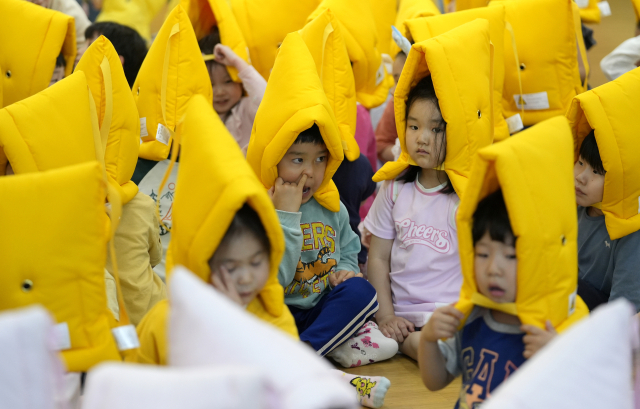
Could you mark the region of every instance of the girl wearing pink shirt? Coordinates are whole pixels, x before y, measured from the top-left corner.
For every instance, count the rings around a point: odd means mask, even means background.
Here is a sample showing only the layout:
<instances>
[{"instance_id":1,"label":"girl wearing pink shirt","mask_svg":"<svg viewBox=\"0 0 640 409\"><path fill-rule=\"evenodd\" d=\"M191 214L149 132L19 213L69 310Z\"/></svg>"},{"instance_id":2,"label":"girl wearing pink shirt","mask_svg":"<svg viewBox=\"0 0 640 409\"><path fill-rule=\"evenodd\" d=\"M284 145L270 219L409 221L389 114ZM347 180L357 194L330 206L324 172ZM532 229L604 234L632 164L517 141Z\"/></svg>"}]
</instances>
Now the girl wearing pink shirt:
<instances>
[{"instance_id":1,"label":"girl wearing pink shirt","mask_svg":"<svg viewBox=\"0 0 640 409\"><path fill-rule=\"evenodd\" d=\"M436 308L457 301L462 281L455 220L459 199L445 171L436 169L443 164L446 154L446 124L442 116L431 76L423 78L410 92L406 104L406 146L409 156L416 165L412 165L395 180L385 181L364 223L365 228L372 234L369 255L368 279L377 291L379 307L376 318L380 329L385 336L392 338L400 344L400 351L416 360L420 336L420 328L426 324L431 314Z\"/></svg>"}]
</instances>

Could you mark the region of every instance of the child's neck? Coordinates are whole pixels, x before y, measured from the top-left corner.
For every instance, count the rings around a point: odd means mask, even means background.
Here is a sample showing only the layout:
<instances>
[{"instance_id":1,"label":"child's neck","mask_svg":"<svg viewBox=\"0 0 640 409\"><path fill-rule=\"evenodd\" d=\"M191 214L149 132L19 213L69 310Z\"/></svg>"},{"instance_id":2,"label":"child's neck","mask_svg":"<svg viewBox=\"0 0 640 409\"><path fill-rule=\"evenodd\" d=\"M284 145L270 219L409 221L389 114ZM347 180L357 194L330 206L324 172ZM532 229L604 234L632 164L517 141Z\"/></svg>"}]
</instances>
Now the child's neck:
<instances>
[{"instance_id":1,"label":"child's neck","mask_svg":"<svg viewBox=\"0 0 640 409\"><path fill-rule=\"evenodd\" d=\"M504 312L492 309L490 312L494 320L499 323L510 325L520 325L521 323L518 317Z\"/></svg>"},{"instance_id":2,"label":"child's neck","mask_svg":"<svg viewBox=\"0 0 640 409\"><path fill-rule=\"evenodd\" d=\"M434 188L442 184L446 179L446 172L444 171L434 169L422 168L419 174L418 179L419 182L424 188L429 189Z\"/></svg>"},{"instance_id":3,"label":"child's neck","mask_svg":"<svg viewBox=\"0 0 640 409\"><path fill-rule=\"evenodd\" d=\"M603 216L604 212L600 209L591 206L587 208L587 214L592 217L594 217Z\"/></svg>"}]
</instances>

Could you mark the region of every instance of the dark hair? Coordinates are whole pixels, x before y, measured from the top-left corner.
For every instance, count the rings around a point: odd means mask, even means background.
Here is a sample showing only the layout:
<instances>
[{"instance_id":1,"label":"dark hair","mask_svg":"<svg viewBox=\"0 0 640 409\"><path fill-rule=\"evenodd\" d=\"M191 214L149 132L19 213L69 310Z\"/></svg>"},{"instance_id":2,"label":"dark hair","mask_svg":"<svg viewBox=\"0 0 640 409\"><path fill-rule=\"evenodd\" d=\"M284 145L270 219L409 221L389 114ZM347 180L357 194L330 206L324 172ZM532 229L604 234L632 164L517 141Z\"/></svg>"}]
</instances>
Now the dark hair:
<instances>
[{"instance_id":1,"label":"dark hair","mask_svg":"<svg viewBox=\"0 0 640 409\"><path fill-rule=\"evenodd\" d=\"M605 172L601 158L599 152L598 146L595 137L595 132L592 130L585 138L582 143L579 153L582 158L586 163L590 165L593 170L603 175Z\"/></svg>"},{"instance_id":2,"label":"dark hair","mask_svg":"<svg viewBox=\"0 0 640 409\"><path fill-rule=\"evenodd\" d=\"M409 92L406 103L405 121L407 120L411 106L417 101L422 100L432 101L440 113L439 101L436 94L431 76L427 76L419 81L413 89ZM397 178L397 180L407 183L415 181L421 170L420 166L411 165L407 171ZM446 158L446 123L443 118L439 125L444 129L440 137L438 152L436 152L436 157L441 157ZM439 193L450 194L456 192L447 174L446 179L446 185Z\"/></svg>"},{"instance_id":3,"label":"dark hair","mask_svg":"<svg viewBox=\"0 0 640 409\"><path fill-rule=\"evenodd\" d=\"M270 255L271 245L265 229L256 211L246 203L236 213L221 242L221 245L242 234L248 233L254 236L260 243L266 252Z\"/></svg>"},{"instance_id":4,"label":"dark hair","mask_svg":"<svg viewBox=\"0 0 640 409\"><path fill-rule=\"evenodd\" d=\"M58 55L55 66L56 68L61 67L65 67L66 63L66 62L62 53Z\"/></svg>"},{"instance_id":5,"label":"dark hair","mask_svg":"<svg viewBox=\"0 0 640 409\"><path fill-rule=\"evenodd\" d=\"M90 25L85 31L85 38L91 38L96 34L105 36L113 45L118 55L124 58L123 69L129 86L132 87L142 64L147 54L147 47L145 41L135 29L113 22L98 22Z\"/></svg>"},{"instance_id":6,"label":"dark hair","mask_svg":"<svg viewBox=\"0 0 640 409\"><path fill-rule=\"evenodd\" d=\"M315 145L321 145L325 144L325 143L318 127L316 123L309 128L301 132L298 136L294 142L294 144L305 143L312 143Z\"/></svg>"},{"instance_id":7,"label":"dark hair","mask_svg":"<svg viewBox=\"0 0 640 409\"><path fill-rule=\"evenodd\" d=\"M472 238L474 246L488 231L492 240L515 246L515 242L516 238L512 229L508 213L501 189L489 195L479 202L473 216Z\"/></svg>"},{"instance_id":8,"label":"dark hair","mask_svg":"<svg viewBox=\"0 0 640 409\"><path fill-rule=\"evenodd\" d=\"M399 57L400 56L404 56L402 57L407 58L407 54L403 51L401 50L396 54L395 58Z\"/></svg>"},{"instance_id":9,"label":"dark hair","mask_svg":"<svg viewBox=\"0 0 640 409\"><path fill-rule=\"evenodd\" d=\"M213 54L215 46L221 42L218 26L214 26L209 34L202 38L198 40L198 44L202 53L208 55Z\"/></svg>"}]
</instances>

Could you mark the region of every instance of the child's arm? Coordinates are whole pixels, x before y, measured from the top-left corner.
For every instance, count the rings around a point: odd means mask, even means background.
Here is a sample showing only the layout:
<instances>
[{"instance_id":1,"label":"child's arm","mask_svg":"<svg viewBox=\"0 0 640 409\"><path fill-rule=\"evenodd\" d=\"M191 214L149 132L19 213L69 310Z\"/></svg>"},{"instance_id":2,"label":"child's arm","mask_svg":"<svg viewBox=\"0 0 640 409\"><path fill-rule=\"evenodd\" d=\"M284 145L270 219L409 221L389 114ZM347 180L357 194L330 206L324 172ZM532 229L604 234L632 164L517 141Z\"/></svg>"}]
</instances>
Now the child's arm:
<instances>
[{"instance_id":1,"label":"child's arm","mask_svg":"<svg viewBox=\"0 0 640 409\"><path fill-rule=\"evenodd\" d=\"M614 268L609 299L611 301L623 297L635 305L636 312L640 312L640 277L638 274L638 266L640 263L640 232L635 232L620 239L619 239L614 251Z\"/></svg>"},{"instance_id":2,"label":"child's arm","mask_svg":"<svg viewBox=\"0 0 640 409\"><path fill-rule=\"evenodd\" d=\"M342 202L340 203L339 220L339 230L340 259L336 268L336 272L329 276L330 283L332 287L336 286L350 278L357 277L362 277L359 271L357 256L360 251L360 240L357 234L350 228L348 211Z\"/></svg>"},{"instance_id":3,"label":"child's arm","mask_svg":"<svg viewBox=\"0 0 640 409\"><path fill-rule=\"evenodd\" d=\"M386 336L392 338L398 342L403 342L406 337L415 329L413 323L401 317L396 317L394 312L391 294L390 281L390 261L393 239L385 239L372 235L369 253L369 258L368 277L370 282L376 290L379 309L375 316L380 330Z\"/></svg>"},{"instance_id":4,"label":"child's arm","mask_svg":"<svg viewBox=\"0 0 640 409\"><path fill-rule=\"evenodd\" d=\"M454 338L463 315L459 310L450 305L444 307L438 308L433 314L430 319L421 332L420 345L418 352L418 361L423 382L428 389L432 391L437 391L447 386L455 377L447 368L447 361L458 358L455 348L448 354L448 358L446 361L438 343L439 339Z\"/></svg>"}]
</instances>

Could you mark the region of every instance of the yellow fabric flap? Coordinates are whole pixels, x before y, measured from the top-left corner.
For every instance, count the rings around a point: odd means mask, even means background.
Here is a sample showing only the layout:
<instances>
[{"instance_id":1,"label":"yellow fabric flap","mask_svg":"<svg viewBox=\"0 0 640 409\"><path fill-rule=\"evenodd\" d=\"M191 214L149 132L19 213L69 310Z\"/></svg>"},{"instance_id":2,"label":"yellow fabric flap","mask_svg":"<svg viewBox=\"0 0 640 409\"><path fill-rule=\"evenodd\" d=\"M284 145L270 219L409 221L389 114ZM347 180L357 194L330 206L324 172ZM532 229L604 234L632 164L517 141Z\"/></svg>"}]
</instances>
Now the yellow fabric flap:
<instances>
[{"instance_id":1,"label":"yellow fabric flap","mask_svg":"<svg viewBox=\"0 0 640 409\"><path fill-rule=\"evenodd\" d=\"M579 14L580 18L584 23L593 24L599 24L601 21L601 13L598 4L599 0L589 0L587 8L579 8Z\"/></svg>"},{"instance_id":2,"label":"yellow fabric flap","mask_svg":"<svg viewBox=\"0 0 640 409\"><path fill-rule=\"evenodd\" d=\"M406 148L406 102L409 92L422 78L431 75L442 115L446 123L446 153L444 168L451 181L458 196L462 197L466 184L471 172L471 159L478 149L491 143L493 134L491 95L491 50L489 38L489 22L482 19L477 19L440 35L413 45L406 62L395 91L394 102L396 124L402 152L398 160L394 162L387 162L374 176L373 181L378 181L394 179L404 171L412 162ZM468 61L475 61L472 66Z\"/></svg>"},{"instance_id":3,"label":"yellow fabric flap","mask_svg":"<svg viewBox=\"0 0 640 409\"><path fill-rule=\"evenodd\" d=\"M0 197L12 199L0 201L0 261L2 273L0 277L0 311L35 304L42 304L64 328L60 331L68 332L70 343L62 346L62 355L68 371L83 372L102 361L120 359L111 331L108 315L104 273L108 235L107 226L104 222L104 208L105 186L100 165L95 161L48 171L0 178Z\"/></svg>"},{"instance_id":4,"label":"yellow fabric flap","mask_svg":"<svg viewBox=\"0 0 640 409\"><path fill-rule=\"evenodd\" d=\"M142 65L132 90L140 118L141 125L141 144L139 148L139 157L157 161L167 159L173 139L173 135L191 97L196 94L202 95L212 104L212 89L208 73L200 52L195 34L188 15L179 4L168 16L153 43Z\"/></svg>"},{"instance_id":5,"label":"yellow fabric flap","mask_svg":"<svg viewBox=\"0 0 640 409\"><path fill-rule=\"evenodd\" d=\"M312 12L307 21L313 20L325 10L330 9L341 25L341 32L344 38L350 60L353 65L353 73L355 81L356 94L358 102L369 109L379 106L387 99L389 91L394 82L391 74L387 72L378 47L377 29L371 5L369 0L323 0L316 10Z\"/></svg>"},{"instance_id":6,"label":"yellow fabric flap","mask_svg":"<svg viewBox=\"0 0 640 409\"><path fill-rule=\"evenodd\" d=\"M227 0L181 0L181 5L187 13L193 26L196 37L199 40L208 35L211 31L212 27L218 27L221 43L229 47L241 58L246 62L250 63L247 45L243 35ZM241 82L238 76L237 70L233 67L226 67L234 82Z\"/></svg>"},{"instance_id":7,"label":"yellow fabric flap","mask_svg":"<svg viewBox=\"0 0 640 409\"><path fill-rule=\"evenodd\" d=\"M153 20L166 4L166 0L103 0L101 12L96 18L96 22L115 22L136 30L148 43L151 39L151 24Z\"/></svg>"},{"instance_id":8,"label":"yellow fabric flap","mask_svg":"<svg viewBox=\"0 0 640 409\"><path fill-rule=\"evenodd\" d=\"M334 17L331 10L326 10L305 26L300 33L314 59L318 74L321 80L325 94L331 105L339 126L344 148L344 155L350 161L356 160L360 155L360 150L355 138L357 110L355 85L348 54L341 31L340 25Z\"/></svg>"},{"instance_id":9,"label":"yellow fabric flap","mask_svg":"<svg viewBox=\"0 0 640 409\"><path fill-rule=\"evenodd\" d=\"M405 37L409 38L409 33L405 23L410 20L427 17L441 15L440 11L432 0L401 0L399 6L397 16L394 25ZM392 59L401 51L398 45L390 38L390 47ZM422 38L420 41L428 38Z\"/></svg>"},{"instance_id":10,"label":"yellow fabric flap","mask_svg":"<svg viewBox=\"0 0 640 409\"><path fill-rule=\"evenodd\" d=\"M385 54L393 58L393 54L390 53L390 48L392 40L391 37L391 25L393 25L396 20L398 9L398 0L378 0L372 8L377 31L378 41L378 49L383 56L383 60Z\"/></svg>"},{"instance_id":11,"label":"yellow fabric flap","mask_svg":"<svg viewBox=\"0 0 640 409\"><path fill-rule=\"evenodd\" d=\"M579 95L574 98L567 114L574 139L574 159L577 160L580 147L585 137L594 129L603 166L606 171L602 207L608 232L611 239L615 240L640 230L640 139L636 133L640 126L640 118L637 114L637 108L640 104L640 68L636 68L613 81Z\"/></svg>"},{"instance_id":12,"label":"yellow fabric flap","mask_svg":"<svg viewBox=\"0 0 640 409\"><path fill-rule=\"evenodd\" d=\"M505 15L504 6L498 4L492 8L485 7L453 13L430 17L409 20L405 22L407 37L410 41L420 42L441 34L461 25L479 18L489 20L489 30L490 40L494 47L493 70L494 70L493 83L494 131L494 141L500 141L509 137L509 129L502 112L502 97L505 71L504 60L504 48L505 40L504 19Z\"/></svg>"},{"instance_id":13,"label":"yellow fabric flap","mask_svg":"<svg viewBox=\"0 0 640 409\"><path fill-rule=\"evenodd\" d=\"M66 63L65 75L71 74L76 55L76 43L74 19L62 13L45 8L23 0L3 0L0 6L0 42L2 49L0 56L0 66L3 70L0 74L0 82L2 82L4 107L37 93L49 86L54 70L57 57L62 53Z\"/></svg>"},{"instance_id":14,"label":"yellow fabric flap","mask_svg":"<svg viewBox=\"0 0 640 409\"><path fill-rule=\"evenodd\" d=\"M118 54L109 40L101 35L87 50L77 65L76 70L84 72L96 106L103 146L105 165L109 183L117 189L122 199L123 204L128 203L138 191L137 186L130 180L137 162L140 137L140 124L136 105L128 85Z\"/></svg>"},{"instance_id":15,"label":"yellow fabric flap","mask_svg":"<svg viewBox=\"0 0 640 409\"><path fill-rule=\"evenodd\" d=\"M299 33L288 34L281 46L261 104L257 112L247 153L247 160L263 184L268 189L273 186L278 176L277 165L301 132L317 124L329 152L329 157L323 182L314 195L315 199L324 207L334 212L338 212L340 208L340 198L336 187L331 179L344 157L340 133L333 110L323 90L313 58Z\"/></svg>"},{"instance_id":16,"label":"yellow fabric flap","mask_svg":"<svg viewBox=\"0 0 640 409\"><path fill-rule=\"evenodd\" d=\"M473 166L466 192L461 201L457 216L458 236L463 279L461 294L456 307L468 317L474 305L495 309L518 316L523 324L529 324L545 328L545 320L550 320L554 327L565 328L568 320L575 321L587 315L588 311L577 295L577 222L575 214L575 200L573 176L573 145L567 120L563 117L555 117L520 133L515 137L479 150L473 162ZM479 293L476 287L474 269L474 253L472 233L473 215L480 201L498 188L502 189L512 228L516 237L517 275L516 303L497 304Z\"/></svg>"}]
</instances>

